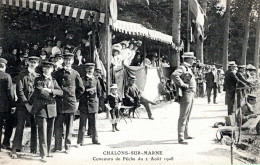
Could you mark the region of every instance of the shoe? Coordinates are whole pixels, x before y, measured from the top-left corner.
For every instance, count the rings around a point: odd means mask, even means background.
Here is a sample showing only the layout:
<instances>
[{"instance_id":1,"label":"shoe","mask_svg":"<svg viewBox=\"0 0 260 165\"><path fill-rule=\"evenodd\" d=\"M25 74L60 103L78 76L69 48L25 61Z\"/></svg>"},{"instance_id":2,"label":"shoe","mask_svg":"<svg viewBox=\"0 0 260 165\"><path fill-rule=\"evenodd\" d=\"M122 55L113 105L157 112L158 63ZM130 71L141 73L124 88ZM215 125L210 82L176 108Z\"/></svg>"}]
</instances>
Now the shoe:
<instances>
[{"instance_id":1,"label":"shoe","mask_svg":"<svg viewBox=\"0 0 260 165\"><path fill-rule=\"evenodd\" d=\"M54 148L50 151L53 152L59 152L63 149L58 149Z\"/></svg>"},{"instance_id":2,"label":"shoe","mask_svg":"<svg viewBox=\"0 0 260 165\"><path fill-rule=\"evenodd\" d=\"M47 157L52 158L54 156L52 154L48 154Z\"/></svg>"},{"instance_id":3,"label":"shoe","mask_svg":"<svg viewBox=\"0 0 260 165\"><path fill-rule=\"evenodd\" d=\"M150 120L154 120L154 117L149 117Z\"/></svg>"},{"instance_id":4,"label":"shoe","mask_svg":"<svg viewBox=\"0 0 260 165\"><path fill-rule=\"evenodd\" d=\"M76 148L81 148L79 147L83 144L76 144Z\"/></svg>"},{"instance_id":5,"label":"shoe","mask_svg":"<svg viewBox=\"0 0 260 165\"><path fill-rule=\"evenodd\" d=\"M0 149L3 148L1 149L11 150L11 149L10 145L7 145L3 144Z\"/></svg>"},{"instance_id":6,"label":"shoe","mask_svg":"<svg viewBox=\"0 0 260 165\"><path fill-rule=\"evenodd\" d=\"M40 161L45 163L46 161L47 163L46 157L44 155L43 158L42 156Z\"/></svg>"},{"instance_id":7,"label":"shoe","mask_svg":"<svg viewBox=\"0 0 260 165\"><path fill-rule=\"evenodd\" d=\"M64 151L66 152L64 153L69 154L70 152L70 150L68 149Z\"/></svg>"},{"instance_id":8,"label":"shoe","mask_svg":"<svg viewBox=\"0 0 260 165\"><path fill-rule=\"evenodd\" d=\"M115 123L114 126L116 131L120 131L117 127L117 123Z\"/></svg>"},{"instance_id":9,"label":"shoe","mask_svg":"<svg viewBox=\"0 0 260 165\"><path fill-rule=\"evenodd\" d=\"M189 136L184 139L194 139L194 137Z\"/></svg>"},{"instance_id":10,"label":"shoe","mask_svg":"<svg viewBox=\"0 0 260 165\"><path fill-rule=\"evenodd\" d=\"M183 140L182 140L177 141L181 144L187 145L189 143L187 142Z\"/></svg>"},{"instance_id":11,"label":"shoe","mask_svg":"<svg viewBox=\"0 0 260 165\"><path fill-rule=\"evenodd\" d=\"M115 124L112 124L112 132L115 132Z\"/></svg>"},{"instance_id":12,"label":"shoe","mask_svg":"<svg viewBox=\"0 0 260 165\"><path fill-rule=\"evenodd\" d=\"M29 153L36 154L37 154L37 151L35 150L33 150Z\"/></svg>"},{"instance_id":13,"label":"shoe","mask_svg":"<svg viewBox=\"0 0 260 165\"><path fill-rule=\"evenodd\" d=\"M210 104L210 102L207 103Z\"/></svg>"},{"instance_id":14,"label":"shoe","mask_svg":"<svg viewBox=\"0 0 260 165\"><path fill-rule=\"evenodd\" d=\"M214 104L219 104L216 102L214 102Z\"/></svg>"},{"instance_id":15,"label":"shoe","mask_svg":"<svg viewBox=\"0 0 260 165\"><path fill-rule=\"evenodd\" d=\"M100 145L102 144L97 141L96 141L94 142L93 143L93 144Z\"/></svg>"}]
</instances>

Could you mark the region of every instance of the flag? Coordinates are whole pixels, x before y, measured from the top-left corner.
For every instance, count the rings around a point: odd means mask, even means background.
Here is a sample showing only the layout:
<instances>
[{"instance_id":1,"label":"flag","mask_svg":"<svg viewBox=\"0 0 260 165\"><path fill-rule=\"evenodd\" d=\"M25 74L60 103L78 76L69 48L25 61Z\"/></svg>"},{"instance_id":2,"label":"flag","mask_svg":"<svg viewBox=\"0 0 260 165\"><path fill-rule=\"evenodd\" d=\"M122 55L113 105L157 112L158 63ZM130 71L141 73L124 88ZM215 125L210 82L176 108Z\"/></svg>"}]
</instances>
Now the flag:
<instances>
[{"instance_id":1,"label":"flag","mask_svg":"<svg viewBox=\"0 0 260 165\"><path fill-rule=\"evenodd\" d=\"M195 18L196 26L198 32L201 37L204 38L204 28L205 18L205 14L198 2L197 0L188 0L189 4L190 11L192 12Z\"/></svg>"}]
</instances>

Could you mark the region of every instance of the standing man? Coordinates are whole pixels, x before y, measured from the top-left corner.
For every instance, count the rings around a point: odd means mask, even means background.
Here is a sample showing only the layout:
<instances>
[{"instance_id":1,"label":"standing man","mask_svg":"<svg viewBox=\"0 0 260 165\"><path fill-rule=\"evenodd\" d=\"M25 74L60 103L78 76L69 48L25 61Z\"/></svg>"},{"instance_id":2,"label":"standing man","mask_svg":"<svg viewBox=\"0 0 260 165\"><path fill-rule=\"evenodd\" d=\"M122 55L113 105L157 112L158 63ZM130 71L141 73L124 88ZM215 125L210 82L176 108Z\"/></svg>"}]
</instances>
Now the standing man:
<instances>
[{"instance_id":1,"label":"standing man","mask_svg":"<svg viewBox=\"0 0 260 165\"><path fill-rule=\"evenodd\" d=\"M13 86L11 76L7 73L5 73L7 61L5 59L1 58L0 59L0 150L1 152L1 147L8 148L10 148L10 139L12 134L13 128L13 123L11 118L11 114L15 111L15 99ZM3 123L4 118L6 121L5 130L5 134L2 146L1 144Z\"/></svg>"},{"instance_id":2,"label":"standing man","mask_svg":"<svg viewBox=\"0 0 260 165\"><path fill-rule=\"evenodd\" d=\"M74 54L70 53L63 55L64 61L64 67L56 72L54 75L54 77L63 91L63 96L61 96L57 97L57 112L58 110L57 117L55 123L55 146L52 152L56 152L57 150L61 151L62 149L62 139L63 129L63 125L64 123L66 128L65 141L65 152L68 154L70 151L71 141L73 128L74 114L75 112L78 108L78 101L79 97L83 94L84 90L84 88L82 80L79 74L76 70L72 69L72 65L74 61Z\"/></svg>"},{"instance_id":3,"label":"standing man","mask_svg":"<svg viewBox=\"0 0 260 165\"><path fill-rule=\"evenodd\" d=\"M189 119L191 112L193 106L194 96L196 92L196 82L195 77L191 69L194 59L194 53L192 52L185 52L182 57L183 57L183 63L173 72L171 76L173 81L178 85L181 91L179 97L181 98L179 99L180 105L180 112L178 122L178 142L181 144L187 144L189 143L184 140L187 139L193 139L193 137L189 136L188 129Z\"/></svg>"},{"instance_id":4,"label":"standing man","mask_svg":"<svg viewBox=\"0 0 260 165\"><path fill-rule=\"evenodd\" d=\"M36 153L37 151L37 130L35 116L31 114L32 107L32 103L30 101L32 94L33 96L34 88L34 81L36 77L40 77L38 73L36 73L36 68L39 64L39 58L34 56L30 56L28 60L28 69L20 73L17 79L16 87L16 91L18 99L17 108L17 121L18 119L15 135L14 137L12 150L11 157L13 158L17 158L16 151L17 150L21 150L22 148L22 143L24 127L26 119L29 117L31 125L31 138L30 143L31 153Z\"/></svg>"},{"instance_id":5,"label":"standing man","mask_svg":"<svg viewBox=\"0 0 260 165\"><path fill-rule=\"evenodd\" d=\"M230 61L229 64L229 68L226 72L225 75L224 84L224 88L226 92L226 98L228 110L228 115L231 115L234 111L235 98L235 94L237 87L238 84L241 84L241 86L245 86L245 84L241 81L239 79L236 75L236 70L237 66L235 62L236 61Z\"/></svg>"},{"instance_id":6,"label":"standing man","mask_svg":"<svg viewBox=\"0 0 260 165\"><path fill-rule=\"evenodd\" d=\"M239 65L238 67L238 71L237 71L236 75L240 81L247 85L248 86L254 85L248 81L245 77L246 72L245 71L245 67L247 66L243 65ZM237 93L237 104L238 108L245 104L246 102L245 98L246 92L246 90L244 89L240 89L242 90L238 90ZM240 88L240 87L244 87L243 84L239 83L237 87Z\"/></svg>"},{"instance_id":7,"label":"standing man","mask_svg":"<svg viewBox=\"0 0 260 165\"><path fill-rule=\"evenodd\" d=\"M77 147L84 144L84 138L86 127L87 118L89 120L90 132L92 136L92 143L95 144L100 145L99 140L98 142L98 137L96 125L97 115L99 107L99 97L101 94L101 87L98 79L94 75L95 64L93 63L87 63L85 64L86 70L86 75L83 79L83 83L85 88L85 92L82 95L80 99L79 107L80 113L80 121L78 137L77 143Z\"/></svg>"},{"instance_id":8,"label":"standing man","mask_svg":"<svg viewBox=\"0 0 260 165\"><path fill-rule=\"evenodd\" d=\"M213 103L216 104L217 104L216 100L217 94L217 90L218 76L215 65L214 65L212 66L211 67L211 71L206 73L205 76L206 84L207 96L208 100L208 104L210 104L211 100L211 93L213 88Z\"/></svg>"},{"instance_id":9,"label":"standing man","mask_svg":"<svg viewBox=\"0 0 260 165\"><path fill-rule=\"evenodd\" d=\"M42 70L43 74L39 77L35 79L35 90L34 94L32 98L33 107L32 110L32 114L36 115L37 125L38 123L39 144L41 160L46 162L46 157L51 157L50 153L51 141L53 134L54 124L54 120L57 115L56 106L56 102L55 97L58 96L62 96L63 92L59 86L56 80L51 75L54 70L54 63L44 61L42 64Z\"/></svg>"}]
</instances>

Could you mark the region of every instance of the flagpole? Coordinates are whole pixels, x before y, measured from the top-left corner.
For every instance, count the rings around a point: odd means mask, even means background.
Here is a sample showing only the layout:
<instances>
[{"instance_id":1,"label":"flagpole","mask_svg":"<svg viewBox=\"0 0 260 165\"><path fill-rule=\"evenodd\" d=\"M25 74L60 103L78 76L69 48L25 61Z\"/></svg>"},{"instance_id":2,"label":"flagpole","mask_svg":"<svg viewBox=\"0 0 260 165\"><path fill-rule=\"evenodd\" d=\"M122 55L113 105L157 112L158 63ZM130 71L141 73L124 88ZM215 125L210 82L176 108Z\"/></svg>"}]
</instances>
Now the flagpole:
<instances>
[{"instance_id":1,"label":"flagpole","mask_svg":"<svg viewBox=\"0 0 260 165\"><path fill-rule=\"evenodd\" d=\"M187 0L188 4L187 19L187 52L190 52L190 25L191 27L190 22L190 13L189 0Z\"/></svg>"}]
</instances>

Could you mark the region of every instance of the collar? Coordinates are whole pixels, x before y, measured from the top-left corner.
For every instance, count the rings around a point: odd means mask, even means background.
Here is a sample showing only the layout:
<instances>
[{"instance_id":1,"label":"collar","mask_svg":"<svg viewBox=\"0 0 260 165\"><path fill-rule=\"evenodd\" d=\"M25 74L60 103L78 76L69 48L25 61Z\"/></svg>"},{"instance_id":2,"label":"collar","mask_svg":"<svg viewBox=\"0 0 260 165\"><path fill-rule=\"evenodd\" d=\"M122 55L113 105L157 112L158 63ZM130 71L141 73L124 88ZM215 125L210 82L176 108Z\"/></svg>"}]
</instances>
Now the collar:
<instances>
[{"instance_id":1,"label":"collar","mask_svg":"<svg viewBox=\"0 0 260 165\"><path fill-rule=\"evenodd\" d=\"M35 70L32 69L28 67L28 72L34 74L36 73Z\"/></svg>"},{"instance_id":2,"label":"collar","mask_svg":"<svg viewBox=\"0 0 260 165\"><path fill-rule=\"evenodd\" d=\"M93 75L86 74L86 77L89 78L94 79L96 77Z\"/></svg>"},{"instance_id":3,"label":"collar","mask_svg":"<svg viewBox=\"0 0 260 165\"><path fill-rule=\"evenodd\" d=\"M185 62L183 62L183 65L187 67L191 67L191 65L189 63Z\"/></svg>"},{"instance_id":4,"label":"collar","mask_svg":"<svg viewBox=\"0 0 260 165\"><path fill-rule=\"evenodd\" d=\"M51 74L50 76L48 76L43 73L43 75L45 78L46 79L52 79L52 78Z\"/></svg>"},{"instance_id":5,"label":"collar","mask_svg":"<svg viewBox=\"0 0 260 165\"><path fill-rule=\"evenodd\" d=\"M247 102L246 105L247 103L248 109L249 111L254 112L253 105L251 105L251 104Z\"/></svg>"},{"instance_id":6,"label":"collar","mask_svg":"<svg viewBox=\"0 0 260 165\"><path fill-rule=\"evenodd\" d=\"M64 66L64 68L63 66L64 70L70 73L71 73L72 69L73 68L69 67Z\"/></svg>"},{"instance_id":7,"label":"collar","mask_svg":"<svg viewBox=\"0 0 260 165\"><path fill-rule=\"evenodd\" d=\"M118 94L114 95L113 93L110 93L111 96L115 98L118 97Z\"/></svg>"}]
</instances>

